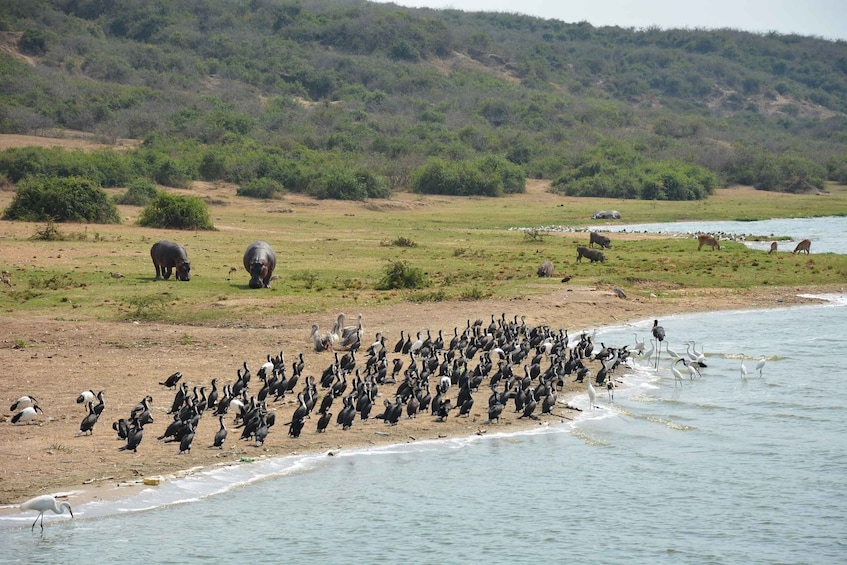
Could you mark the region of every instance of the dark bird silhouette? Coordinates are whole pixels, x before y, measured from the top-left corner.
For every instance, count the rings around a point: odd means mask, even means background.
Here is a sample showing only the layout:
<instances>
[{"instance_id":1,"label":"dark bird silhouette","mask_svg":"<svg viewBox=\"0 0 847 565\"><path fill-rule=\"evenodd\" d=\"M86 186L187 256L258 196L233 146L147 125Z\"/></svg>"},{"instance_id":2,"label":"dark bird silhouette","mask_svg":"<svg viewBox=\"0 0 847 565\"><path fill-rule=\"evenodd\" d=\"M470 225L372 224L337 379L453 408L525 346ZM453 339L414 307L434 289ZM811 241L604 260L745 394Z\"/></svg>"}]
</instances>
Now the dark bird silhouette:
<instances>
[{"instance_id":1,"label":"dark bird silhouette","mask_svg":"<svg viewBox=\"0 0 847 565\"><path fill-rule=\"evenodd\" d=\"M127 444L119 449L119 451L125 451L130 450L137 453L137 446L141 443L143 435L143 426L135 419L132 426L128 428L127 437Z\"/></svg>"},{"instance_id":2,"label":"dark bird silhouette","mask_svg":"<svg viewBox=\"0 0 847 565\"><path fill-rule=\"evenodd\" d=\"M87 432L89 435L93 434L93 428L96 423L99 416L94 410L93 403L89 402L88 405L89 410L89 414L84 418L80 424L80 428L76 435L81 435Z\"/></svg>"},{"instance_id":3,"label":"dark bird silhouette","mask_svg":"<svg viewBox=\"0 0 847 565\"><path fill-rule=\"evenodd\" d=\"M657 348L656 361L655 367L658 367L658 363L660 355L661 349L661 344L665 338L665 330L662 326L658 324L658 320L654 320L651 332L653 336L659 343Z\"/></svg>"},{"instance_id":4,"label":"dark bird silhouette","mask_svg":"<svg viewBox=\"0 0 847 565\"><path fill-rule=\"evenodd\" d=\"M159 382L159 384L167 387L168 388L174 388L182 377L183 376L181 372L177 371L171 375L163 382Z\"/></svg>"}]
</instances>

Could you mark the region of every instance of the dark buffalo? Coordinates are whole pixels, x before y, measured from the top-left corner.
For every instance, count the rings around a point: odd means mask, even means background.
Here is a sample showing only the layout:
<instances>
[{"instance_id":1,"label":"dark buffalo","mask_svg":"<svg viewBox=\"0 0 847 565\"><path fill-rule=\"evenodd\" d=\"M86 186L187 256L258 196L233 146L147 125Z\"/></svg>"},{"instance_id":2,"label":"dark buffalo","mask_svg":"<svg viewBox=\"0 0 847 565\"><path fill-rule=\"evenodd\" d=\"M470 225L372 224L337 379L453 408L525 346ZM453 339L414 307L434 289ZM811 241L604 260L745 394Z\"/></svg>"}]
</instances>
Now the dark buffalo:
<instances>
[{"instance_id":1,"label":"dark buffalo","mask_svg":"<svg viewBox=\"0 0 847 565\"><path fill-rule=\"evenodd\" d=\"M576 261L581 263L581 258L584 257L588 258L592 263L598 261L602 263L605 262L605 257L603 253L597 250L592 249L582 246L577 246L577 256Z\"/></svg>"},{"instance_id":2,"label":"dark buffalo","mask_svg":"<svg viewBox=\"0 0 847 565\"><path fill-rule=\"evenodd\" d=\"M590 234L590 240L589 247L593 247L594 243L598 244L602 248L611 248L611 243L610 238L602 235L596 232L592 231Z\"/></svg>"},{"instance_id":3,"label":"dark buffalo","mask_svg":"<svg viewBox=\"0 0 847 565\"><path fill-rule=\"evenodd\" d=\"M190 264L187 257L187 252L183 246L170 241L163 240L158 242L153 245L150 252L153 263L156 270L156 279L164 278L165 280L169 279L174 269L176 269L176 280L181 281L190 281Z\"/></svg>"},{"instance_id":4,"label":"dark buffalo","mask_svg":"<svg viewBox=\"0 0 847 565\"><path fill-rule=\"evenodd\" d=\"M270 245L262 241L257 241L248 246L243 258L243 263L245 268L250 274L251 278L249 284L249 288L270 288L270 280L276 264L276 255Z\"/></svg>"}]
</instances>

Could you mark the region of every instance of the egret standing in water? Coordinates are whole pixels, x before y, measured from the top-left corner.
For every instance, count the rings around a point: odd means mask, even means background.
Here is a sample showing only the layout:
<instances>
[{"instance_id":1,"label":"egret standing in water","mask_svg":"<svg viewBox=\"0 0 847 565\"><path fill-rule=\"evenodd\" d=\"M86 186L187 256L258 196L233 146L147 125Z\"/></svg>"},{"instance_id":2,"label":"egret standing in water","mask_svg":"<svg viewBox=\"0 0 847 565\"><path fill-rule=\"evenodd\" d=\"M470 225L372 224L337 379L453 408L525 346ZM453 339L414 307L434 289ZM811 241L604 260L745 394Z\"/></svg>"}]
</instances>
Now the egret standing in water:
<instances>
[{"instance_id":1,"label":"egret standing in water","mask_svg":"<svg viewBox=\"0 0 847 565\"><path fill-rule=\"evenodd\" d=\"M744 365L744 361L742 357L740 368L740 369L741 378L746 380L748 372L746 366Z\"/></svg>"},{"instance_id":2,"label":"egret standing in water","mask_svg":"<svg viewBox=\"0 0 847 565\"><path fill-rule=\"evenodd\" d=\"M588 391L590 406L591 409L594 410L596 402L596 391L592 385L590 375L586 378L588 385Z\"/></svg>"},{"instance_id":3,"label":"egret standing in water","mask_svg":"<svg viewBox=\"0 0 847 565\"><path fill-rule=\"evenodd\" d=\"M761 356L760 360L756 363L755 369L759 372L759 376L762 377L763 376L762 372L767 360L765 356Z\"/></svg>"},{"instance_id":4,"label":"egret standing in water","mask_svg":"<svg viewBox=\"0 0 847 565\"><path fill-rule=\"evenodd\" d=\"M20 508L23 510L33 510L40 511L32 525L31 530L33 530L36 523L41 519L41 528L43 531L43 518L44 512L50 510L57 514L63 514L66 508L73 519L73 513L70 504L67 502L58 503L56 499L53 495L46 494L35 497L21 504Z\"/></svg>"}]
</instances>

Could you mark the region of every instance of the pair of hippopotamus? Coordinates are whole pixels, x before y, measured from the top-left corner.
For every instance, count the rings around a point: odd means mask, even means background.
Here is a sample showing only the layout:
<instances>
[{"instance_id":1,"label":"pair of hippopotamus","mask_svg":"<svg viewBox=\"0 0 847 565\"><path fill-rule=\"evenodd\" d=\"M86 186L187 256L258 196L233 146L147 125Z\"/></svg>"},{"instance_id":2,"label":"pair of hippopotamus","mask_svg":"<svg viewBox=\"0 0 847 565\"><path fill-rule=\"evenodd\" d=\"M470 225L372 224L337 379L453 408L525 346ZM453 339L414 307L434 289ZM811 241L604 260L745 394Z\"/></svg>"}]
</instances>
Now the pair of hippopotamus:
<instances>
[{"instance_id":1,"label":"pair of hippopotamus","mask_svg":"<svg viewBox=\"0 0 847 565\"><path fill-rule=\"evenodd\" d=\"M177 281L190 281L190 265L185 248L181 245L167 240L155 243L151 249L151 256L156 272L156 279L169 279L175 268ZM270 280L276 265L276 257L275 253L269 244L263 241L256 241L249 245L244 255L243 260L244 267L250 274L249 288L270 288Z\"/></svg>"}]
</instances>

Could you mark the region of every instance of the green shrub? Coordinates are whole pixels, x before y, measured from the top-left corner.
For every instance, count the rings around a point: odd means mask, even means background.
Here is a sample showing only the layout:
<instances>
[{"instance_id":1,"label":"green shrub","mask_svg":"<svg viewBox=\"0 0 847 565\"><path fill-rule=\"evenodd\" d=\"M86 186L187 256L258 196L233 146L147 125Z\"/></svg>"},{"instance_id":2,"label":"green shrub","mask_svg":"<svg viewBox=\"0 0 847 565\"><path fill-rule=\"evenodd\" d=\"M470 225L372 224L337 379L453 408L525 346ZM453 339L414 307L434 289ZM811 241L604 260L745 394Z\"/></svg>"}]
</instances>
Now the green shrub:
<instances>
[{"instance_id":1,"label":"green shrub","mask_svg":"<svg viewBox=\"0 0 847 565\"><path fill-rule=\"evenodd\" d=\"M428 280L424 272L419 268L409 266L405 261L397 261L395 262L390 262L383 277L376 286L376 290L413 289L425 288L428 284Z\"/></svg>"},{"instance_id":2,"label":"green shrub","mask_svg":"<svg viewBox=\"0 0 847 565\"><path fill-rule=\"evenodd\" d=\"M412 185L415 192L426 194L440 194L458 196L501 196L507 193L521 193L525 191L525 173L522 167L503 158L489 155L472 161L448 161L441 159L432 159L425 165L414 171Z\"/></svg>"},{"instance_id":3,"label":"green shrub","mask_svg":"<svg viewBox=\"0 0 847 565\"><path fill-rule=\"evenodd\" d=\"M137 178L129 184L126 192L122 195L115 198L117 204L128 205L145 206L157 195L157 189L155 185L147 179L141 178Z\"/></svg>"},{"instance_id":4,"label":"green shrub","mask_svg":"<svg viewBox=\"0 0 847 565\"><path fill-rule=\"evenodd\" d=\"M15 197L10 205L4 212L3 219L7 220L44 221L51 219L57 222L81 222L111 224L120 223L120 217L117 209L103 189L90 180L79 177L56 178L52 177L27 177L20 182Z\"/></svg>"},{"instance_id":5,"label":"green shrub","mask_svg":"<svg viewBox=\"0 0 847 565\"><path fill-rule=\"evenodd\" d=\"M391 195L386 179L375 175L367 171L359 170L352 170L339 166L334 165L325 167L311 182L308 191L310 195L320 199L363 200L369 198L386 198Z\"/></svg>"},{"instance_id":6,"label":"green shrub","mask_svg":"<svg viewBox=\"0 0 847 565\"><path fill-rule=\"evenodd\" d=\"M156 196L142 211L138 220L139 225L149 227L188 230L215 230L211 222L207 205L203 201L196 197L172 194L164 191L159 191Z\"/></svg>"},{"instance_id":7,"label":"green shrub","mask_svg":"<svg viewBox=\"0 0 847 565\"><path fill-rule=\"evenodd\" d=\"M281 183L271 178L264 177L254 179L250 181L244 186L239 187L235 193L239 196L266 199L270 199L281 198L284 192L284 188Z\"/></svg>"}]
</instances>

